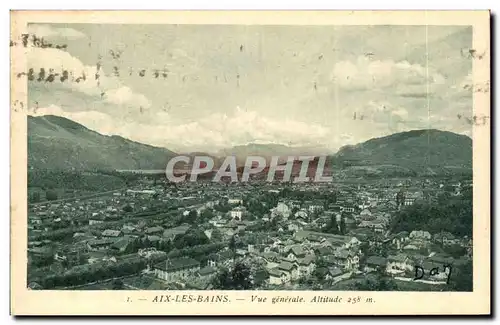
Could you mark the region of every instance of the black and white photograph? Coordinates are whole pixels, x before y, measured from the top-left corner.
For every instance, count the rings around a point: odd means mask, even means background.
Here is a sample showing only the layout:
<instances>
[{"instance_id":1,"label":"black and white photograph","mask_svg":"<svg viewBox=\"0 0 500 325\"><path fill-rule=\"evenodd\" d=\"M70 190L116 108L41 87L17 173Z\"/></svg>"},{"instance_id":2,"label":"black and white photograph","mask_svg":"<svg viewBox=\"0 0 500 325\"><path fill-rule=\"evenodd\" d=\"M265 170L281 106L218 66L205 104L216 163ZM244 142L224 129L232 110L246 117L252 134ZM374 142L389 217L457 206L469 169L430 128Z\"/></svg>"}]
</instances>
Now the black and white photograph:
<instances>
[{"instance_id":1,"label":"black and white photograph","mask_svg":"<svg viewBox=\"0 0 500 325\"><path fill-rule=\"evenodd\" d=\"M26 131L26 193L27 227L25 287L30 291L154 291L147 299L153 302L174 299L168 292L199 292L190 301L221 303L235 298L220 295L204 298L204 292L231 291L281 292L272 303L298 303L285 293L315 291L311 303L336 302L334 293L345 291L369 304L371 298L359 298L355 292L474 292L475 222L491 218L475 215L475 179L476 129L489 128L489 108L475 111L475 96L489 96L489 75L479 81L475 65L489 58L489 49L476 46L472 24L365 24L306 25L280 24L86 23L68 22L29 22L22 33L11 35L10 48L25 55L23 63L11 71L11 79L26 88L26 98L12 102L12 110L25 115Z\"/></svg>"}]
</instances>

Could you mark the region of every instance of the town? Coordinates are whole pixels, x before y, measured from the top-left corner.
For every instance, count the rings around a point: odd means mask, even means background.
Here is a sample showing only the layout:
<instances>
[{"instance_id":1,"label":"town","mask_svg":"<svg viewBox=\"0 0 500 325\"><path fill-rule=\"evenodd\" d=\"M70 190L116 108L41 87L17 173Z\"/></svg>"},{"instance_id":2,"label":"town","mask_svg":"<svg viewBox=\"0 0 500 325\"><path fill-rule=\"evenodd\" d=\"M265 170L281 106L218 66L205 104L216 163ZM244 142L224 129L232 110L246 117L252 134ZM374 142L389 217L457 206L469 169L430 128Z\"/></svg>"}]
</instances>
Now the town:
<instances>
[{"instance_id":1,"label":"town","mask_svg":"<svg viewBox=\"0 0 500 325\"><path fill-rule=\"evenodd\" d=\"M416 177L412 178L341 179L326 183L260 182L228 183L207 181L172 183L142 174L122 189L69 198L51 197L44 201L28 203L28 285L30 289L85 290L170 290L254 289L265 290L361 290L442 291L471 290L472 276L472 180L455 177L431 178Z\"/></svg>"}]
</instances>

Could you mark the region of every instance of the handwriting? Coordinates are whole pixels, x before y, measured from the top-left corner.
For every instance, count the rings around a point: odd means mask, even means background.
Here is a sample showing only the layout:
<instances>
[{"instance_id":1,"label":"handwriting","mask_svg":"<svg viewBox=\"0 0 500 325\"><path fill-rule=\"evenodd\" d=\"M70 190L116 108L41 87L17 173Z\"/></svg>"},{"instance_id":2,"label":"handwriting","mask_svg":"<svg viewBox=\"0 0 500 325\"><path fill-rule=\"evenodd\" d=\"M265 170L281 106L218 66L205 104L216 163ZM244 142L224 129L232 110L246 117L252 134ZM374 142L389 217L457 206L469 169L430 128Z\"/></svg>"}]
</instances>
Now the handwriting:
<instances>
[{"instance_id":1,"label":"handwriting","mask_svg":"<svg viewBox=\"0 0 500 325\"><path fill-rule=\"evenodd\" d=\"M472 125L479 126L483 126L487 124L490 118L489 116L484 116L486 115L479 116L475 115L471 118L464 116L460 114L457 114L457 118L461 120L463 119L467 124Z\"/></svg>"},{"instance_id":2,"label":"handwriting","mask_svg":"<svg viewBox=\"0 0 500 325\"><path fill-rule=\"evenodd\" d=\"M442 278L443 273L446 277L446 282L448 285L452 273L452 269L451 265L447 264L442 266L444 267L443 268L435 267L431 269L427 272L426 271L422 266L415 266L415 276L414 281L417 280L421 279L426 275L430 276L428 277L437 276L441 275Z\"/></svg>"},{"instance_id":3,"label":"handwriting","mask_svg":"<svg viewBox=\"0 0 500 325\"><path fill-rule=\"evenodd\" d=\"M461 55L469 59L475 59L482 60L484 57L486 52L485 51L480 53L477 50L473 49L461 49Z\"/></svg>"}]
</instances>

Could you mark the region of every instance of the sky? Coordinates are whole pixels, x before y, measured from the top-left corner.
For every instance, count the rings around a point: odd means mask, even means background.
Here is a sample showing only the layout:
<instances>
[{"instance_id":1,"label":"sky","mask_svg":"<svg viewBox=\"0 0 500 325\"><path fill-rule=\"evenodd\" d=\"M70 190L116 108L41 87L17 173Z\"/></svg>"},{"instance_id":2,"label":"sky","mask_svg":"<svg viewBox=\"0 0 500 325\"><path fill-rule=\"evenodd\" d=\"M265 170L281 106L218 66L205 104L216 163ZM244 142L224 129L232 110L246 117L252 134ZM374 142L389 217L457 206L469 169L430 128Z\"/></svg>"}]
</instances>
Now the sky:
<instances>
[{"instance_id":1,"label":"sky","mask_svg":"<svg viewBox=\"0 0 500 325\"><path fill-rule=\"evenodd\" d=\"M276 143L291 146L317 147L334 152L344 145L358 143L369 139L407 130L433 128L471 135L471 127L463 117L472 116L472 93L465 85L471 82L472 64L470 57L464 54L472 45L472 28L465 26L298 26L188 25L35 24L30 24L29 31L50 43L67 45L66 49L28 47L28 66L37 73L40 68L69 71L69 80L49 82L31 81L28 85L28 103L31 115L57 115L69 118L103 134L123 136L132 140L183 152L196 151L211 152L249 143ZM86 77L85 81L75 82L83 71Z\"/></svg>"}]
</instances>

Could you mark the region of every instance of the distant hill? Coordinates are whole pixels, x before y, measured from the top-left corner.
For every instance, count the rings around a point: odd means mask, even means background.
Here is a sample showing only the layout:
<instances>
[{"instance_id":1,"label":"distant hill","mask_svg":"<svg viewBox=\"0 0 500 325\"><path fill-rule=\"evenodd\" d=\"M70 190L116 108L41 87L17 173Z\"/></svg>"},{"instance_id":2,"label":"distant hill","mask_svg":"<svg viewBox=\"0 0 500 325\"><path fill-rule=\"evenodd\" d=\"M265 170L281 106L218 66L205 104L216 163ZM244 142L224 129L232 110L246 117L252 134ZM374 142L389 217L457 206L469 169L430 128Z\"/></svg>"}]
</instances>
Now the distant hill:
<instances>
[{"instance_id":1,"label":"distant hill","mask_svg":"<svg viewBox=\"0 0 500 325\"><path fill-rule=\"evenodd\" d=\"M261 144L252 143L245 145L241 145L219 151L217 154L219 157L232 156L236 156L238 166L243 166L247 156L256 156L265 157L267 162L269 163L272 156L279 156L280 158L279 163L285 163L288 156L308 156L331 155L331 152L323 148L301 147L296 147L279 144Z\"/></svg>"},{"instance_id":2,"label":"distant hill","mask_svg":"<svg viewBox=\"0 0 500 325\"><path fill-rule=\"evenodd\" d=\"M117 136L107 136L91 130L80 124L62 117L49 115L34 117L28 115L28 168L33 169L59 170L124 169L128 170L137 169L164 169L170 157L177 154L166 149L139 143Z\"/></svg>"},{"instance_id":3,"label":"distant hill","mask_svg":"<svg viewBox=\"0 0 500 325\"><path fill-rule=\"evenodd\" d=\"M394 134L379 138L375 138L356 145L343 147L332 157L335 164L340 165L345 169L354 173L372 173L376 174L387 173L392 174L396 173L405 174L434 175L468 173L472 173L472 139L466 136L445 131L431 129L427 130L416 130Z\"/></svg>"}]
</instances>

